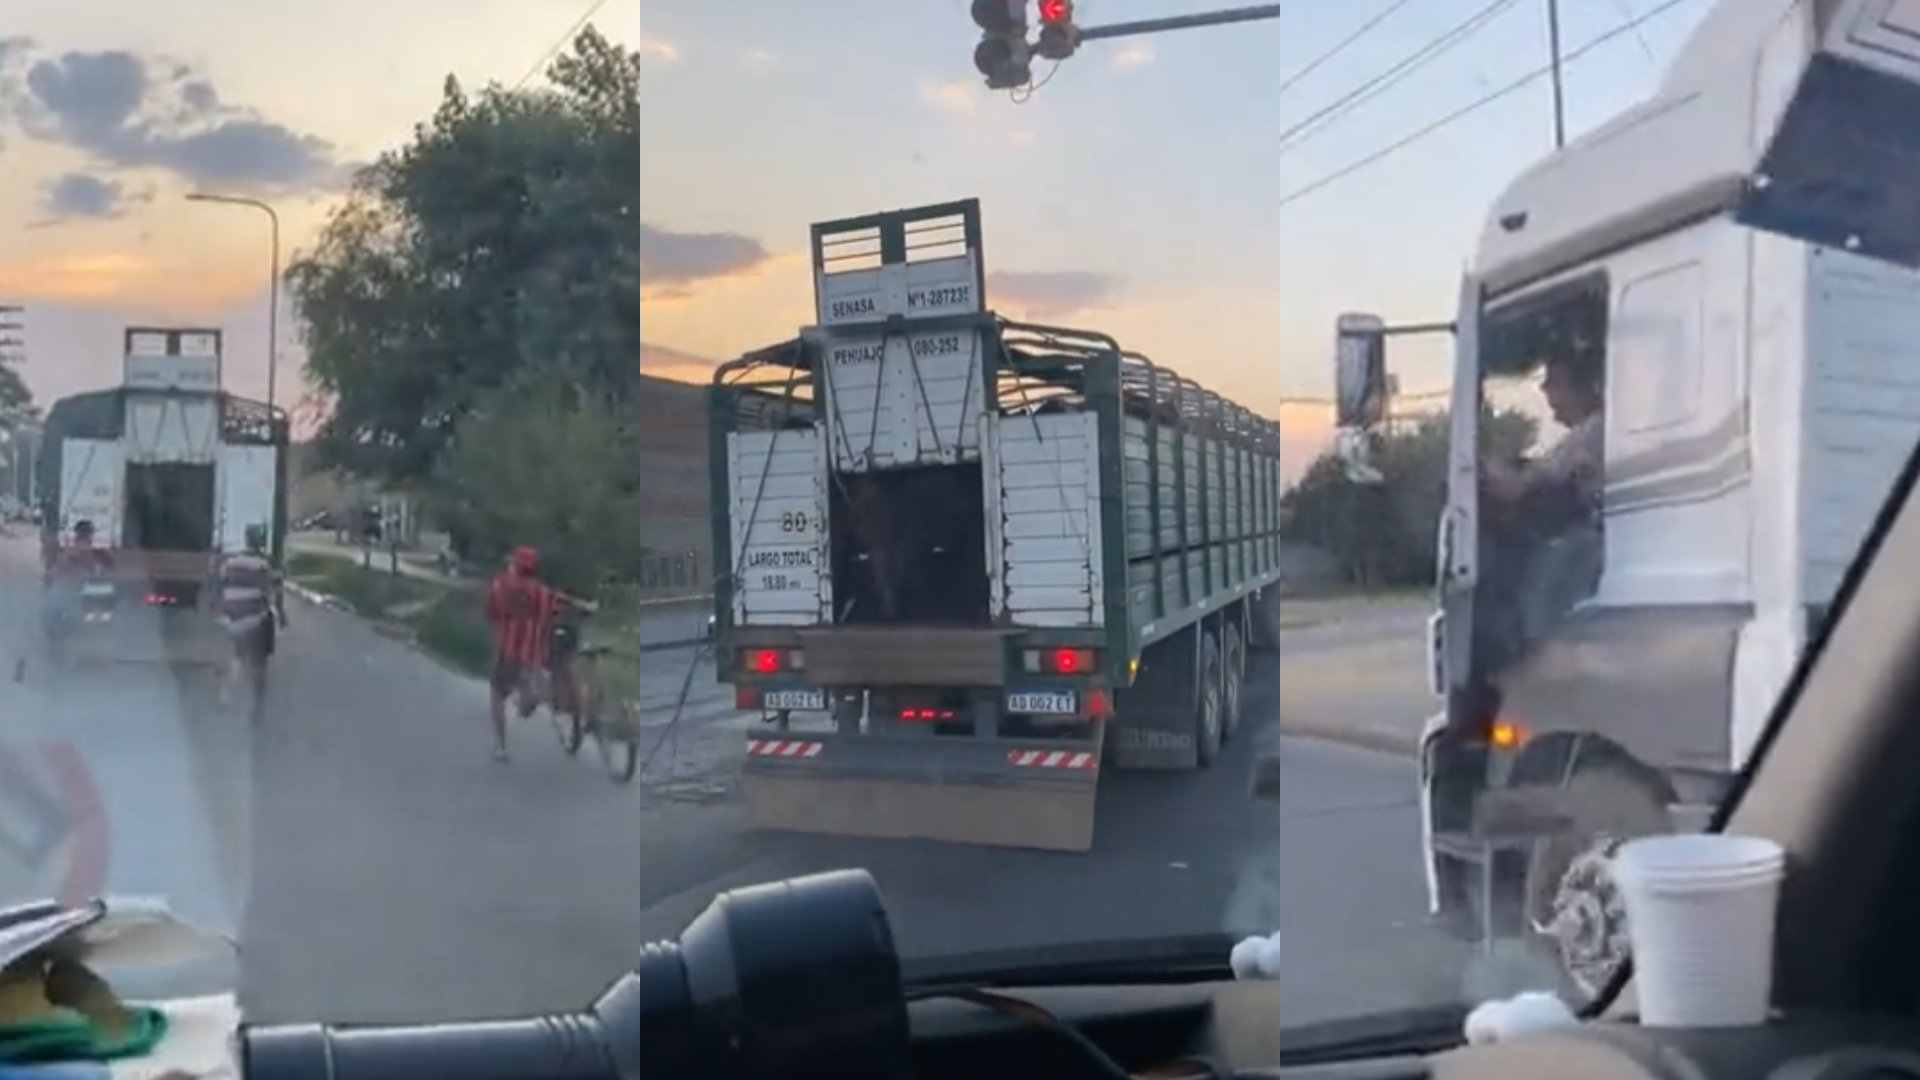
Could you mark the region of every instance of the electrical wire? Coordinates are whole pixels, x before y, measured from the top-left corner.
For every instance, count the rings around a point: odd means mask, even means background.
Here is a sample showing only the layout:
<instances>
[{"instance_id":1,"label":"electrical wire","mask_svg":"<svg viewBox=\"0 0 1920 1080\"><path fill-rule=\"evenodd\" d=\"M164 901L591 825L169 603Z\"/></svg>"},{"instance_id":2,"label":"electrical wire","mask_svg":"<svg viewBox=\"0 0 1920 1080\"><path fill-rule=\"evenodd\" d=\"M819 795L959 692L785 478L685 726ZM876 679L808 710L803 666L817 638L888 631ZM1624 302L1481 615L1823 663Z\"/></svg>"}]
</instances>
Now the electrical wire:
<instances>
[{"instance_id":1,"label":"electrical wire","mask_svg":"<svg viewBox=\"0 0 1920 1080\"><path fill-rule=\"evenodd\" d=\"M1408 77L1470 39L1501 16L1518 6L1521 0L1492 0L1465 20L1432 39L1388 68L1283 131L1278 140L1282 153L1292 150Z\"/></svg>"},{"instance_id":2,"label":"electrical wire","mask_svg":"<svg viewBox=\"0 0 1920 1080\"><path fill-rule=\"evenodd\" d=\"M513 85L512 89L518 91L545 69L548 63L578 35L605 4L608 0L594 0L575 21L569 29L541 54L538 58Z\"/></svg>"},{"instance_id":3,"label":"electrical wire","mask_svg":"<svg viewBox=\"0 0 1920 1080\"><path fill-rule=\"evenodd\" d=\"M1481 97L1371 153L1298 188L1281 197L1277 205L1284 208L1361 171L1550 75L1555 65L1547 64ZM1634 19L1619 25L1566 54L1561 60L1561 66L1570 65L1589 53L1615 40L1633 33L1659 16L1684 5L1693 0L1665 0Z\"/></svg>"},{"instance_id":4,"label":"electrical wire","mask_svg":"<svg viewBox=\"0 0 1920 1080\"><path fill-rule=\"evenodd\" d=\"M1394 14L1408 5L1413 0L1395 0L1343 38L1311 59L1307 64L1283 81L1277 92L1283 94L1342 53Z\"/></svg>"}]
</instances>

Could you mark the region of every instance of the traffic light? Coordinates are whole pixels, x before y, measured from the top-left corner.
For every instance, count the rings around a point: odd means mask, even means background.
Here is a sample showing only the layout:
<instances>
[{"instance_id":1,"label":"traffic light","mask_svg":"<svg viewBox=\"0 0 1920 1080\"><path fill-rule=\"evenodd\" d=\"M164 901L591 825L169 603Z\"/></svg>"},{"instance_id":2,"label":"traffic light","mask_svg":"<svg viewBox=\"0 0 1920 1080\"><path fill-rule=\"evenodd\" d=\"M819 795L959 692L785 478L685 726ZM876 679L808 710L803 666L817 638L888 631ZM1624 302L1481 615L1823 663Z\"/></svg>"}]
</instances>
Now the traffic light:
<instances>
[{"instance_id":1,"label":"traffic light","mask_svg":"<svg viewBox=\"0 0 1920 1080\"><path fill-rule=\"evenodd\" d=\"M1041 27L1035 46L1035 53L1048 60L1061 61L1073 55L1079 43L1080 32L1073 20L1073 0L1039 0L1038 9L1041 21Z\"/></svg>"},{"instance_id":2,"label":"traffic light","mask_svg":"<svg viewBox=\"0 0 1920 1080\"><path fill-rule=\"evenodd\" d=\"M1027 39L1026 0L971 0L972 18L983 33L974 53L975 68L984 76L989 89L1012 89L1031 83L1031 59Z\"/></svg>"}]
</instances>

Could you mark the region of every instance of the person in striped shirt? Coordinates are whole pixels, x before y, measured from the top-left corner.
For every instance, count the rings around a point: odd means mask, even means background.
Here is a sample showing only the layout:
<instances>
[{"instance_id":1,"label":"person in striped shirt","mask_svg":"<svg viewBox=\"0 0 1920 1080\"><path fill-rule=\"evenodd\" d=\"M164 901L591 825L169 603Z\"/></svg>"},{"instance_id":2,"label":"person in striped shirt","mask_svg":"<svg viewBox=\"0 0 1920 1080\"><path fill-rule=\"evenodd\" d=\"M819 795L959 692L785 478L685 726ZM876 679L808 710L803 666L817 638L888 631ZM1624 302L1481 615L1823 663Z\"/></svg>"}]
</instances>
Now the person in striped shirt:
<instances>
[{"instance_id":1,"label":"person in striped shirt","mask_svg":"<svg viewBox=\"0 0 1920 1080\"><path fill-rule=\"evenodd\" d=\"M530 546L518 546L510 552L506 568L490 581L485 600L485 616L493 629L494 657L490 680L490 716L495 760L507 760L505 733L507 699L519 693L521 715L529 715L538 702L529 683L532 676L545 673L553 684L549 692L560 703L571 703L570 658L554 656L552 644L561 615L568 606L593 611L595 604L568 596L539 579L539 553Z\"/></svg>"},{"instance_id":2,"label":"person in striped shirt","mask_svg":"<svg viewBox=\"0 0 1920 1080\"><path fill-rule=\"evenodd\" d=\"M221 705L231 705L234 691L251 665L264 666L276 649L277 630L287 627L282 578L266 551L267 529L260 524L246 526L243 550L221 560L218 573L218 611L232 643L220 695Z\"/></svg>"}]
</instances>

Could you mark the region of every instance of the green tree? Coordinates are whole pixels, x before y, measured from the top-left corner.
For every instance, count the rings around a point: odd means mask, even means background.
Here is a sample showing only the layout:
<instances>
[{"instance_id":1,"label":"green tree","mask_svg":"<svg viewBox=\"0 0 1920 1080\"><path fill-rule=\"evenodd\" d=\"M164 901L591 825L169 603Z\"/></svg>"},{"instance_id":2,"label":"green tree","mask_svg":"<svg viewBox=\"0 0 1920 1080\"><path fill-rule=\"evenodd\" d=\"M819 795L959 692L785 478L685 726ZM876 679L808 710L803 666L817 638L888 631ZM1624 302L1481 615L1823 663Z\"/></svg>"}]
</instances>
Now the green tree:
<instances>
[{"instance_id":1,"label":"green tree","mask_svg":"<svg viewBox=\"0 0 1920 1080\"><path fill-rule=\"evenodd\" d=\"M456 428L430 487L430 508L445 525L475 539L471 557L495 560L512 544L530 544L541 551L545 577L581 594L598 590L608 576L635 570L632 537L638 534L638 499L622 489L617 472L600 465L618 436L618 421L612 405L553 374L544 374L481 394Z\"/></svg>"},{"instance_id":2,"label":"green tree","mask_svg":"<svg viewBox=\"0 0 1920 1080\"><path fill-rule=\"evenodd\" d=\"M493 391L539 373L554 373L618 409L638 387L638 57L588 28L550 68L550 87L522 91L490 86L471 96L450 76L436 111L405 146L383 155L359 175L350 198L288 274L289 289L306 325L309 375L329 407L315 447L324 464L391 483L415 484L435 478L462 418ZM618 467L621 455L601 454L608 467ZM617 422L616 440L629 436Z\"/></svg>"},{"instance_id":3,"label":"green tree","mask_svg":"<svg viewBox=\"0 0 1920 1080\"><path fill-rule=\"evenodd\" d=\"M1378 484L1362 484L1349 479L1344 463L1331 451L1318 457L1284 498L1288 539L1321 548L1340 560L1347 576L1356 583L1369 586L1430 584L1432 577L1437 523L1445 503L1451 423L1447 414L1440 412L1384 432L1375 448L1374 464L1383 477ZM1489 410L1480 428L1488 456L1510 459L1526 451L1536 441L1538 422L1522 412Z\"/></svg>"}]
</instances>

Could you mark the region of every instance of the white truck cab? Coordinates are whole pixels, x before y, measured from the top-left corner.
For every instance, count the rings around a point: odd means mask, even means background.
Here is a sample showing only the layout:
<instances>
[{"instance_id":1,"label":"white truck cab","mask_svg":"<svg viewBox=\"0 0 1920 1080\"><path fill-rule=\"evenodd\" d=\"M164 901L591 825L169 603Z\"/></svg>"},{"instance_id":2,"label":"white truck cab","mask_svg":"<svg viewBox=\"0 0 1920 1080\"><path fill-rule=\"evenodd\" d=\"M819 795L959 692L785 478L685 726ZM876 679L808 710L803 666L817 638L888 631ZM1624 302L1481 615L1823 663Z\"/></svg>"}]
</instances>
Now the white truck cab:
<instances>
[{"instance_id":1,"label":"white truck cab","mask_svg":"<svg viewBox=\"0 0 1920 1080\"><path fill-rule=\"evenodd\" d=\"M1423 728L1420 784L1431 907L1485 941L1514 934L1539 940L1577 990L1595 990L1625 952L1624 917L1605 866L1618 842L1639 833L1702 827L1754 744L1920 432L1920 123L1920 0L1721 0L1698 27L1653 96L1519 175L1494 203L1462 284L1451 330L1455 338L1447 509L1440 524L1432 673L1443 707ZM1348 315L1337 328L1341 442L1362 477L1368 437L1387 414L1392 328L1367 315ZM1480 426L1497 386L1540 381L1558 422L1596 435L1554 466L1500 459Z\"/></svg>"}]
</instances>

